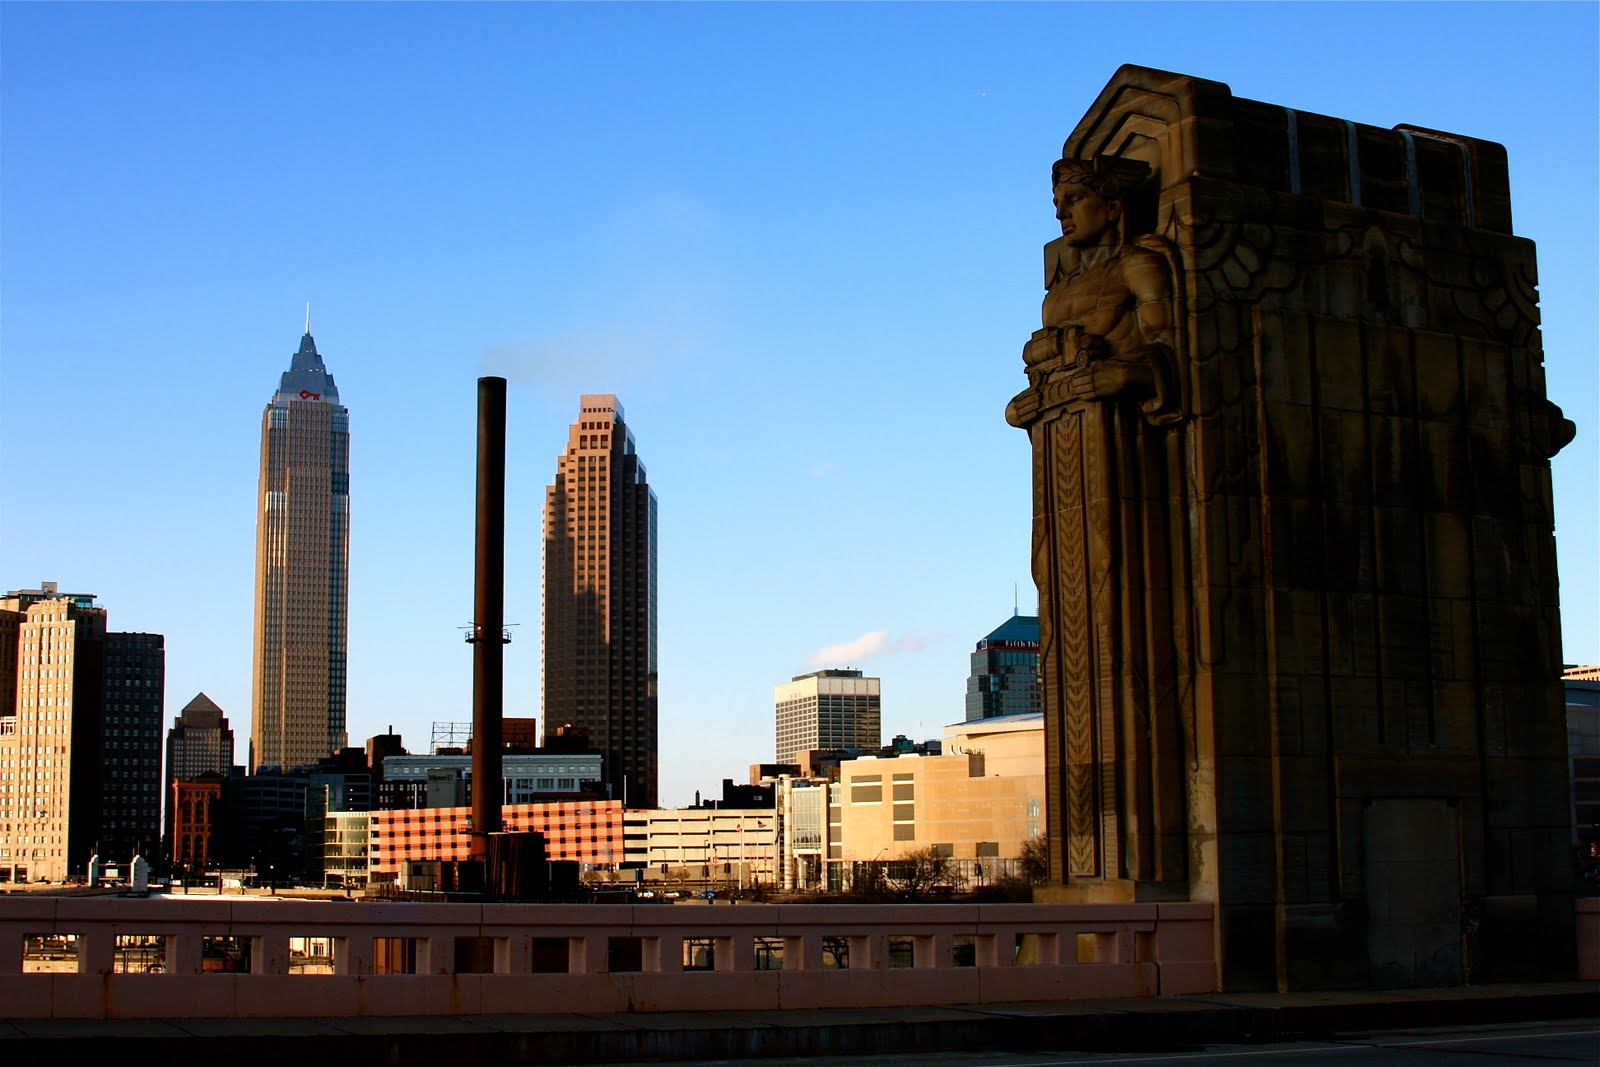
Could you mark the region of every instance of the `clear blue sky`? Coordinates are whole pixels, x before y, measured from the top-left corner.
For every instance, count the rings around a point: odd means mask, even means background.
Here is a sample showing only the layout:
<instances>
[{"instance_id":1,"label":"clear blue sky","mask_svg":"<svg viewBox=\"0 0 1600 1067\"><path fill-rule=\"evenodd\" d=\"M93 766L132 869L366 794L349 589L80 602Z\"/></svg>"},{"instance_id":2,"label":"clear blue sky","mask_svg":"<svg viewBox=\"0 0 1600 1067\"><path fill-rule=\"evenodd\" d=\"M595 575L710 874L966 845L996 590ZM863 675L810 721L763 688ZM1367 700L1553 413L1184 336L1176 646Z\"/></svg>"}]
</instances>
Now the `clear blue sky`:
<instances>
[{"instance_id":1,"label":"clear blue sky","mask_svg":"<svg viewBox=\"0 0 1600 1067\"><path fill-rule=\"evenodd\" d=\"M1509 150L1516 231L1538 242L1549 391L1580 429L1554 467L1567 660L1600 663L1597 629L1597 7L1592 4L801 5L11 4L0 14L0 588L51 581L100 596L114 628L166 634L168 718L203 689L248 736L253 525L260 414L299 340L303 307L352 417L349 735L356 742L393 724L420 751L433 721L469 720L472 499L475 377L511 376L508 617L520 623L507 662L507 714L539 713L539 505L582 391L619 393L659 500L662 800L680 804L773 754L772 690L827 648L881 633L878 648L825 657L883 677L885 735L934 736L959 717L972 643L1011 614L1014 584L1030 612L1028 444L1001 416L1021 382L1020 347L1038 321L1040 246L1054 235L1048 172L1066 136L1120 63L1132 62L1226 81L1237 95L1381 126L1409 123L1501 141Z\"/></svg>"}]
</instances>

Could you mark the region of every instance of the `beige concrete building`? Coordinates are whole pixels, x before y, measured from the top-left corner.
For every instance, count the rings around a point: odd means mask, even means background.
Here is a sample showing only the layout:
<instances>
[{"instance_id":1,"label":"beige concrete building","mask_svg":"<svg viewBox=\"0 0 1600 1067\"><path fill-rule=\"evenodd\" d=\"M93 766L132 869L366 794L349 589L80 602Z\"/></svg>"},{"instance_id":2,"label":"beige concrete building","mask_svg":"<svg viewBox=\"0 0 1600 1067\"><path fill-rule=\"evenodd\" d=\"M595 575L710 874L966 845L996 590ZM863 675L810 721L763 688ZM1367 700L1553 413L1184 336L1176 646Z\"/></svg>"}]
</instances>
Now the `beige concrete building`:
<instances>
[{"instance_id":1,"label":"beige concrete building","mask_svg":"<svg viewBox=\"0 0 1600 1067\"><path fill-rule=\"evenodd\" d=\"M544 522L543 653L543 715L547 737L568 724L586 731L591 744L602 752L612 798L632 807L653 808L657 801L657 503L616 396L607 394L582 395L579 418L571 424L566 450L558 459L555 480L547 487Z\"/></svg>"},{"instance_id":2,"label":"beige concrete building","mask_svg":"<svg viewBox=\"0 0 1600 1067\"><path fill-rule=\"evenodd\" d=\"M93 606L93 596L57 593L54 583L44 583L43 589L15 592L0 599L0 662L9 663L0 682L0 810L0 881L61 881L84 868L99 831L105 702L106 611Z\"/></svg>"},{"instance_id":3,"label":"beige concrete building","mask_svg":"<svg viewBox=\"0 0 1600 1067\"><path fill-rule=\"evenodd\" d=\"M961 723L947 729L946 754L854 759L840 764L838 782L830 787L826 876L830 888L848 888L857 864L891 862L912 851L930 847L953 860L952 877L958 886L1017 874L1023 843L1044 832L1044 776L1042 715L1022 715Z\"/></svg>"},{"instance_id":4,"label":"beige concrete building","mask_svg":"<svg viewBox=\"0 0 1600 1067\"><path fill-rule=\"evenodd\" d=\"M346 746L346 687L349 506L348 413L310 335L310 324L262 417L257 518L250 771L263 767L293 768L311 765Z\"/></svg>"},{"instance_id":5,"label":"beige concrete building","mask_svg":"<svg viewBox=\"0 0 1600 1067\"><path fill-rule=\"evenodd\" d=\"M801 675L775 687L776 763L794 763L808 751L822 749L875 749L881 744L881 679L864 677L861 670L829 669Z\"/></svg>"},{"instance_id":6,"label":"beige concrete building","mask_svg":"<svg viewBox=\"0 0 1600 1067\"><path fill-rule=\"evenodd\" d=\"M975 755L979 757L979 774L983 776L1024 777L1043 773L1044 761L1043 712L1010 715L957 723L946 727L942 751L947 755Z\"/></svg>"},{"instance_id":7,"label":"beige concrete building","mask_svg":"<svg viewBox=\"0 0 1600 1067\"><path fill-rule=\"evenodd\" d=\"M748 888L758 884L774 887L779 883L776 859L777 820L773 809L684 808L674 809L628 810L624 815L624 838L628 863L644 863L647 879L664 878L673 881L704 881L733 888Z\"/></svg>"}]
</instances>

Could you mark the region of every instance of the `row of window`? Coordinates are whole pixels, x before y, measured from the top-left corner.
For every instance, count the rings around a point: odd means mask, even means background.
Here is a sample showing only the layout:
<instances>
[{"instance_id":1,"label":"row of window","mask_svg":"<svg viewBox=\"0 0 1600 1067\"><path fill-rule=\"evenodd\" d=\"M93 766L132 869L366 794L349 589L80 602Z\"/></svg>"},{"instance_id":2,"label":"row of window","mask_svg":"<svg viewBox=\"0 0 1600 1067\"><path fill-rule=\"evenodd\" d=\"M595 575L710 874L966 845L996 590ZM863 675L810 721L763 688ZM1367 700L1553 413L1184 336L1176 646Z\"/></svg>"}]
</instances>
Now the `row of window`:
<instances>
[{"instance_id":1,"label":"row of window","mask_svg":"<svg viewBox=\"0 0 1600 1067\"><path fill-rule=\"evenodd\" d=\"M1056 935L1019 932L1003 936L953 934L944 965L957 968L976 967L980 942L999 942L991 950L1006 951L1015 965L1041 964L1050 955ZM72 973L78 970L79 937L73 933L24 935L21 973ZM164 973L167 969L170 938L163 934L115 934L113 973ZM231 935L202 935L201 973L250 973L256 939ZM288 974L333 974L336 954L345 951L343 939L323 936L290 936ZM372 940L372 974L418 974L423 938L379 937ZM734 937L684 937L680 944L680 967L685 972L710 972L730 968ZM495 958L504 956L500 937L460 936L443 941L452 951L455 973L495 973ZM641 973L660 949L659 938L612 936L606 939L606 972ZM757 934L750 943L754 971L794 970L803 966L798 954L801 939ZM891 970L918 967L918 947L922 948L922 966L938 966L931 953L935 940L924 935L888 934L883 941L884 965ZM573 938L530 938L529 973L570 973ZM862 967L871 940L861 936L821 935L819 963L823 970L850 970L852 953ZM1098 939L1106 934L1077 934L1075 955L1080 962L1099 962L1102 954Z\"/></svg>"}]
</instances>

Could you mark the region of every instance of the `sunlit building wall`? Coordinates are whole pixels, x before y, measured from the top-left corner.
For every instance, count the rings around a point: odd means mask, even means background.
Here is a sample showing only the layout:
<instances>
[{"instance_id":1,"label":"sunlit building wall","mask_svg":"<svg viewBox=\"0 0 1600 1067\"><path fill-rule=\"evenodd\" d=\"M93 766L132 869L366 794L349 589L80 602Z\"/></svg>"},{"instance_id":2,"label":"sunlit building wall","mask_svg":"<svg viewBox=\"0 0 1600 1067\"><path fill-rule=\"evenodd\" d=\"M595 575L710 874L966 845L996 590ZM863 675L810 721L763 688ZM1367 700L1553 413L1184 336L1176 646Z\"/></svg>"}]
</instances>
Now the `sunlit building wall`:
<instances>
[{"instance_id":1,"label":"sunlit building wall","mask_svg":"<svg viewBox=\"0 0 1600 1067\"><path fill-rule=\"evenodd\" d=\"M0 613L7 618L0 630L10 641L0 656L14 662L13 703L0 707L0 881L64 881L72 872L83 873L100 832L106 677L106 611L94 606L91 594L58 594L52 582L37 590L15 591L0 599Z\"/></svg>"}]
</instances>

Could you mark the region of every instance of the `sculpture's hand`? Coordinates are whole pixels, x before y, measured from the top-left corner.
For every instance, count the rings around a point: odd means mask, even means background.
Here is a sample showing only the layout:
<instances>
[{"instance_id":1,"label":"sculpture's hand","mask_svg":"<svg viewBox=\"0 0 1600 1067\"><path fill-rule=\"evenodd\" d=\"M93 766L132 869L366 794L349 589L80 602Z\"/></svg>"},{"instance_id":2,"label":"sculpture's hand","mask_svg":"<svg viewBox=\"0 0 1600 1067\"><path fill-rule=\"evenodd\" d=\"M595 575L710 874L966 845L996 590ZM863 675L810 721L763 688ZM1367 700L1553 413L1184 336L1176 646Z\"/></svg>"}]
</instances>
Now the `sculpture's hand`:
<instances>
[{"instance_id":1,"label":"sculpture's hand","mask_svg":"<svg viewBox=\"0 0 1600 1067\"><path fill-rule=\"evenodd\" d=\"M1073 376L1067 383L1069 396L1079 399L1108 399L1125 396L1143 397L1153 395L1155 391L1154 369L1145 361L1113 360L1097 361Z\"/></svg>"},{"instance_id":2,"label":"sculpture's hand","mask_svg":"<svg viewBox=\"0 0 1600 1067\"><path fill-rule=\"evenodd\" d=\"M1042 409L1042 392L1036 388L1029 388L1016 396L1008 404L1006 410L1006 419L1008 424L1017 428L1025 429L1038 419Z\"/></svg>"}]
</instances>

